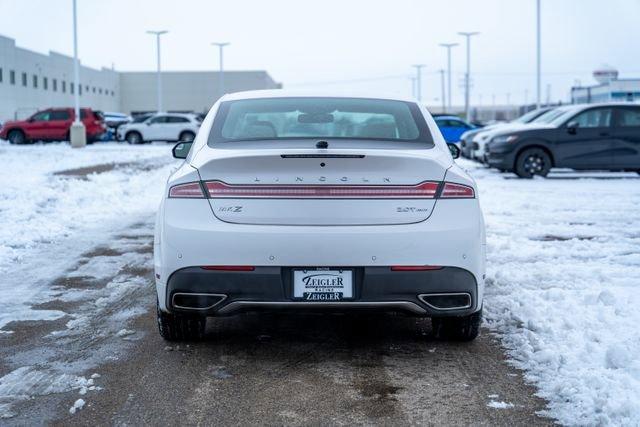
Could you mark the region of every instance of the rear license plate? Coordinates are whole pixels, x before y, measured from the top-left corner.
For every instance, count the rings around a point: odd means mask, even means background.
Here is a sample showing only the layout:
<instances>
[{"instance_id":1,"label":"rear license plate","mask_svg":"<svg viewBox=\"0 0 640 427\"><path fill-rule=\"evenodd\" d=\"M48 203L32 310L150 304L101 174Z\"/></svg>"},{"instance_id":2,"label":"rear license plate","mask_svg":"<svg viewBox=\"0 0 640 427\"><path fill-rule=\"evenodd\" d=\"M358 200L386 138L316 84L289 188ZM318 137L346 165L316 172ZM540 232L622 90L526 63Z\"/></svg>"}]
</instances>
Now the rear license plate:
<instances>
[{"instance_id":1,"label":"rear license plate","mask_svg":"<svg viewBox=\"0 0 640 427\"><path fill-rule=\"evenodd\" d=\"M293 270L293 277L294 290L293 294L294 298L309 301L336 301L353 298L353 270L327 269L307 269L305 270Z\"/></svg>"}]
</instances>

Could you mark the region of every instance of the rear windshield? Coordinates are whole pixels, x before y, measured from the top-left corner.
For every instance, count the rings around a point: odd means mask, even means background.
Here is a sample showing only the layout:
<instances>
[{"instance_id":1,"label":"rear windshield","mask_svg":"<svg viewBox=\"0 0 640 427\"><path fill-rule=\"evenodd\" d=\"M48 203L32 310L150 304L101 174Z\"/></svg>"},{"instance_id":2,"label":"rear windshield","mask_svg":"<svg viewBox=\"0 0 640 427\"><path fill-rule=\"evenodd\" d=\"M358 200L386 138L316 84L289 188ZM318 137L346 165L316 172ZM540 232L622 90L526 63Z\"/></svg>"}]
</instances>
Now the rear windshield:
<instances>
[{"instance_id":1,"label":"rear windshield","mask_svg":"<svg viewBox=\"0 0 640 427\"><path fill-rule=\"evenodd\" d=\"M241 141L272 141L297 139L358 140L400 141L433 143L428 127L417 105L409 102L376 99L350 98L294 97L290 98L274 98L252 99L223 102L216 116L208 145Z\"/></svg>"}]
</instances>

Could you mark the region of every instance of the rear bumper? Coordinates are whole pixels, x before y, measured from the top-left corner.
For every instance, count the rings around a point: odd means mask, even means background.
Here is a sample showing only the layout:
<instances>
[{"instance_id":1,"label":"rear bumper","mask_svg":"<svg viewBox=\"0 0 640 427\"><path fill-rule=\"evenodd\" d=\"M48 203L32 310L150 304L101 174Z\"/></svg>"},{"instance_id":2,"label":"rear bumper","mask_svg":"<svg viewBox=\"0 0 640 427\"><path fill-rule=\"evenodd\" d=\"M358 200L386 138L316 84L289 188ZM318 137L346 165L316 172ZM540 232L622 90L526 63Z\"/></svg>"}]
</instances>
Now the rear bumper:
<instances>
[{"instance_id":1,"label":"rear bumper","mask_svg":"<svg viewBox=\"0 0 640 427\"><path fill-rule=\"evenodd\" d=\"M458 316L470 314L480 309L478 287L474 274L461 268L447 267L438 270L401 272L392 270L388 267L354 267L354 299L334 302L310 302L293 299L292 267L258 267L253 271L246 272L212 271L193 266L174 272L169 279L166 289L167 310L172 312L193 313L209 316L224 316L250 311L328 311L347 312L358 311L397 312L415 316ZM452 295L454 299L445 301L441 298L443 294L447 296Z\"/></svg>"}]
</instances>

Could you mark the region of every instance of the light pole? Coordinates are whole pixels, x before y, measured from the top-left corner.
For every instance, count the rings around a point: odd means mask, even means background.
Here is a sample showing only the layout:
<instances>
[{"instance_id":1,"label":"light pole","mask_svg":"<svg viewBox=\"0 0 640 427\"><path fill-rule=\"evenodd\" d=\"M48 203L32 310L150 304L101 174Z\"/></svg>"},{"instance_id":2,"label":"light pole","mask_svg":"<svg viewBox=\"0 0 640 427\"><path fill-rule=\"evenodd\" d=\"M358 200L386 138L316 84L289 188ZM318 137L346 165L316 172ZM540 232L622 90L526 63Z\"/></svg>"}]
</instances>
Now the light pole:
<instances>
[{"instance_id":1,"label":"light pole","mask_svg":"<svg viewBox=\"0 0 640 427\"><path fill-rule=\"evenodd\" d=\"M443 113L447 112L446 101L445 96L446 98L445 91L445 71L446 70L443 69L439 70L439 71L441 75L441 82L442 102L442 109Z\"/></svg>"},{"instance_id":2,"label":"light pole","mask_svg":"<svg viewBox=\"0 0 640 427\"><path fill-rule=\"evenodd\" d=\"M416 64L411 66L417 69L416 70L416 97L418 101L421 101L422 95L421 78L422 68L426 65L422 64Z\"/></svg>"},{"instance_id":3,"label":"light pole","mask_svg":"<svg viewBox=\"0 0 640 427\"><path fill-rule=\"evenodd\" d=\"M541 0L536 0L536 33L537 55L536 70L537 90L536 107L539 108L541 107L541 11L540 13L541 5Z\"/></svg>"},{"instance_id":4,"label":"light pole","mask_svg":"<svg viewBox=\"0 0 640 427\"><path fill-rule=\"evenodd\" d=\"M458 43L441 43L439 46L447 48L447 70L448 92L448 99L447 104L449 112L452 106L452 96L451 73L451 48L458 46Z\"/></svg>"},{"instance_id":5,"label":"light pole","mask_svg":"<svg viewBox=\"0 0 640 427\"><path fill-rule=\"evenodd\" d=\"M223 54L223 48L231 43L228 42L216 43L212 43L213 46L218 46L219 50L219 93L221 98L225 94L224 89L224 77Z\"/></svg>"},{"instance_id":6,"label":"light pole","mask_svg":"<svg viewBox=\"0 0 640 427\"><path fill-rule=\"evenodd\" d=\"M458 34L462 36L466 37L466 61L465 88L465 113L467 121L471 120L470 119L470 110L469 106L470 98L470 38L475 35L479 35L479 32L459 32Z\"/></svg>"},{"instance_id":7,"label":"light pole","mask_svg":"<svg viewBox=\"0 0 640 427\"><path fill-rule=\"evenodd\" d=\"M412 97L416 98L416 77L414 76L410 76L409 79L411 82L411 91Z\"/></svg>"},{"instance_id":8,"label":"light pole","mask_svg":"<svg viewBox=\"0 0 640 427\"><path fill-rule=\"evenodd\" d=\"M162 98L162 91L161 68L161 59L160 40L160 36L169 32L166 30L162 30L158 31L147 31L148 34L156 35L157 53L157 112L159 113L163 111Z\"/></svg>"},{"instance_id":9,"label":"light pole","mask_svg":"<svg viewBox=\"0 0 640 427\"><path fill-rule=\"evenodd\" d=\"M80 84L78 52L77 33L77 13L76 0L73 0L72 8L73 10L73 37L74 59L74 84L76 89L74 92L74 109L75 117L70 129L70 145L75 148L86 147L86 134L85 127L80 118L80 109L79 88Z\"/></svg>"}]
</instances>

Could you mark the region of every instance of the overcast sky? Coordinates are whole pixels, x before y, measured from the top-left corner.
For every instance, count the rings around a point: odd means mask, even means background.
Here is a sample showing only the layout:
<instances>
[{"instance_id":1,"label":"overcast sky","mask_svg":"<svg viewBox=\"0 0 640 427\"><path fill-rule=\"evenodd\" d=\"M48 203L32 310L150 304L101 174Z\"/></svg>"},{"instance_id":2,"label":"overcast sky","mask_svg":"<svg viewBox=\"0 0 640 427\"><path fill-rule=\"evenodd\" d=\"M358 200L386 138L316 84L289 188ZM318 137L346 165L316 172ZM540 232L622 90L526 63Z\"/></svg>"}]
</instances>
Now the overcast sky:
<instances>
[{"instance_id":1,"label":"overcast sky","mask_svg":"<svg viewBox=\"0 0 640 427\"><path fill-rule=\"evenodd\" d=\"M218 67L217 51L209 44L214 41L227 41L232 43L225 51L225 69L265 69L286 87L337 90L378 90L405 95L411 94L411 64L422 63L426 65L423 76L423 99L430 104L439 104L441 93L439 70L446 67L446 53L438 44L444 42L461 42L453 51L453 104L463 103L462 81L465 65L465 46L457 31L478 31L482 33L472 39L472 104L491 105L494 95L497 104L504 104L509 93L512 102L533 101L535 96L535 0L226 0L78 0L79 50L82 63L93 67L114 66L119 70L155 70L155 40L144 32L151 29L165 29L170 31L162 40L162 63L165 70L212 70ZM547 84L551 84L552 100L567 99L570 86L578 79L584 84L592 84L591 70L607 63L619 69L622 77L640 77L640 0L542 0L543 95L546 99ZM1 34L15 39L18 46L45 53L51 50L72 55L72 0L0 0Z\"/></svg>"}]
</instances>

